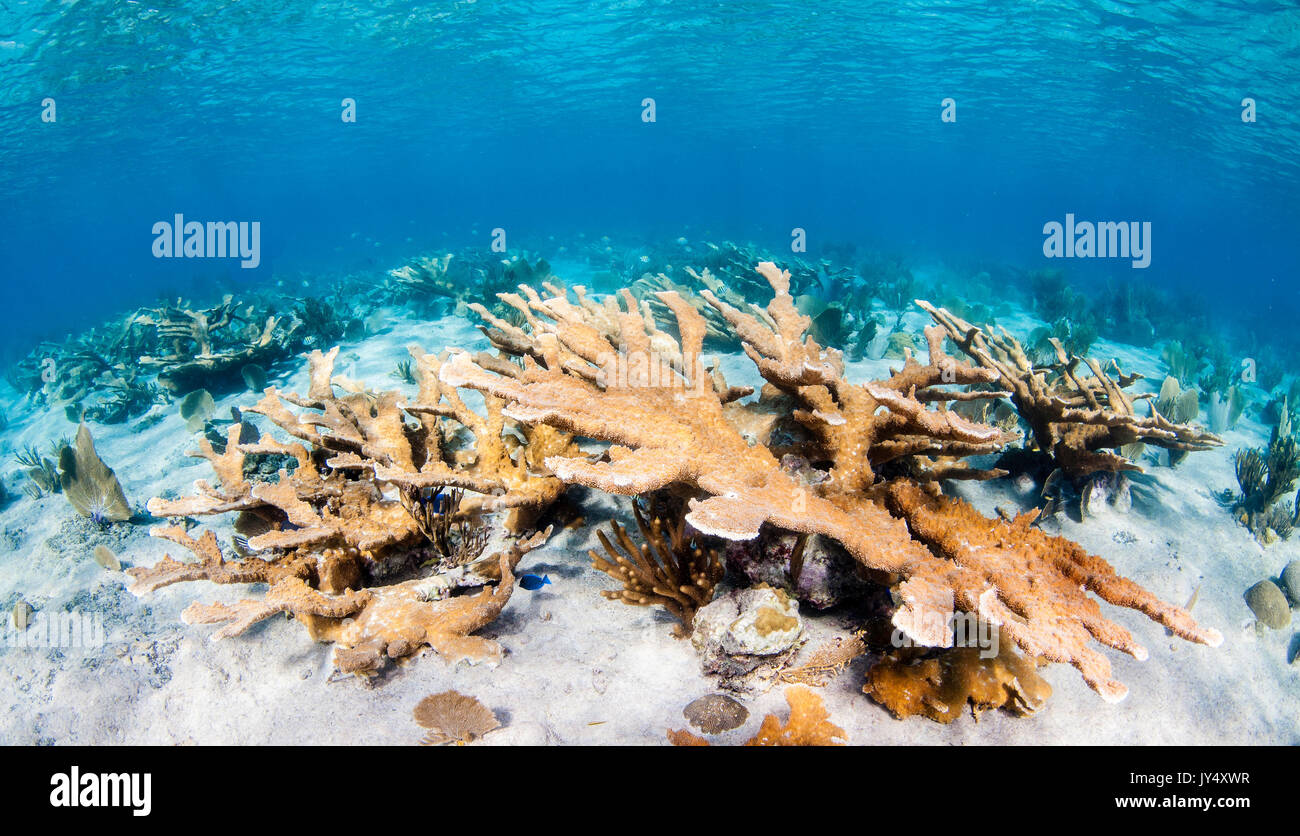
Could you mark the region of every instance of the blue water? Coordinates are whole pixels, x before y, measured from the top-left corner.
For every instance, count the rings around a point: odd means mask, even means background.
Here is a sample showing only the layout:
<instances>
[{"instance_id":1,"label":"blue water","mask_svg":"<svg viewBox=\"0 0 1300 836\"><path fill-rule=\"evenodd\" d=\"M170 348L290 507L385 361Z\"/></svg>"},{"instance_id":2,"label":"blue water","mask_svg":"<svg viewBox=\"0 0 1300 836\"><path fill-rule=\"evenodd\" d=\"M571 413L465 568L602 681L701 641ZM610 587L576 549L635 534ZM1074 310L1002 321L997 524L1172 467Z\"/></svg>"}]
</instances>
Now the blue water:
<instances>
[{"instance_id":1,"label":"blue water","mask_svg":"<svg viewBox=\"0 0 1300 836\"><path fill-rule=\"evenodd\" d=\"M6 2L0 3L0 265L7 317L0 347L8 354L168 293L202 295L228 285L272 282L288 276L384 271L433 246L485 246L492 227L507 229L510 246L542 251L581 235L667 241L683 233L787 247L792 227L806 228L810 242L848 241L919 257L994 260L1027 267L1064 266L1082 280L1129 277L1214 301L1225 316L1272 325L1298 311L1296 233L1300 226L1300 7L1273 2L655 2L250 3ZM1151 221L1152 267L1134 272L1125 260L1049 264L1041 255L1043 224L1071 212L1082 219ZM243 271L231 262L153 259L151 226L180 212L193 219L262 221L262 266ZM1241 99L1257 100L1258 122L1241 121ZM355 125L339 118L345 96L358 102ZM939 120L944 97L957 100L957 122ZM641 121L643 98L656 99L657 122ZM40 120L45 97L56 99L57 122Z\"/></svg>"}]
</instances>

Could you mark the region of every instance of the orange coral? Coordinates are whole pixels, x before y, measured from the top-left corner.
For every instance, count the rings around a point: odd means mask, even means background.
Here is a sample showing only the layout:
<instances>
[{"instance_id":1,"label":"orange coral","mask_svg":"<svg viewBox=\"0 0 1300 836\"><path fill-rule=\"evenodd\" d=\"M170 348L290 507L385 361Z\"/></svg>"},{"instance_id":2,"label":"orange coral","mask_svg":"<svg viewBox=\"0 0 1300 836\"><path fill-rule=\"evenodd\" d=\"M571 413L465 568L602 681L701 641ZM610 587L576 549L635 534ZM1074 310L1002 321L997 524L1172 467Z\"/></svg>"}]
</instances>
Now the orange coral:
<instances>
[{"instance_id":1,"label":"orange coral","mask_svg":"<svg viewBox=\"0 0 1300 836\"><path fill-rule=\"evenodd\" d=\"M784 723L774 714L767 715L755 735L745 742L744 746L821 746L842 745L847 738L846 731L832 723L820 695L805 686L793 686L785 689L784 694L790 710L789 717ZM674 746L709 746L708 741L686 730L669 730L666 737Z\"/></svg>"},{"instance_id":2,"label":"orange coral","mask_svg":"<svg viewBox=\"0 0 1300 836\"><path fill-rule=\"evenodd\" d=\"M199 557L198 563L182 563L167 556L152 567L131 568L132 592L144 594L170 584L201 579L217 583L269 583L265 597L229 605L191 605L183 615L188 623L223 623L213 638L235 636L276 612L291 612L315 638L336 643L335 661L342 670L372 671L386 658L401 658L427 645L451 660L498 661L502 650L495 643L468 635L492 621L510 596L513 566L522 554L544 541L546 533L517 543L505 551L456 567L455 579L441 575L362 589L371 580L407 563L430 545L418 519L390 486L410 491L448 486L478 492L450 511L463 519L494 511L511 512L508 523L520 527L559 496L565 485L542 468L541 456L575 451L570 436L550 428L508 428L499 401L487 399L487 418L468 410L455 391L438 382L438 360L411 348L419 372L417 401L409 404L395 392L373 393L332 374L336 349L310 354L310 388L306 397L270 389L251 412L262 414L296 441L280 442L266 435L245 444L239 424L232 426L224 451L218 453L205 437L193 454L209 460L218 478L218 487L199 480L196 495L176 500L152 499L147 507L157 516L184 516L241 512L237 527L251 534L239 560L225 561L212 531L195 541L180 526L157 528L151 533L189 549ZM248 457L269 454L291 458L296 467L281 469L275 482L252 481L244 474ZM473 449L449 449L443 419L462 426L475 436ZM481 586L495 581L496 589L476 596L451 596L453 586Z\"/></svg>"},{"instance_id":3,"label":"orange coral","mask_svg":"<svg viewBox=\"0 0 1300 836\"><path fill-rule=\"evenodd\" d=\"M1110 701L1124 696L1124 687L1111 679L1108 661L1086 645L1092 639L1144 659L1146 653L1124 629L1102 617L1088 590L1112 604L1138 609L1186 639L1216 645L1222 640L1217 631L1199 628L1183 610L1165 604L1070 542L1029 529L1029 519L991 521L958 500L940 500L909 479L878 482L880 466L904 457L933 485L937 477L999 475L961 469L952 458L997 450L1015 436L962 417L945 404L1004 396L1000 389L944 389L949 384L986 386L1003 380L995 369L958 362L942 353L943 331L928 328L929 363L910 358L886 380L857 385L845 382L840 356L803 337L809 319L799 314L788 293L788 276L767 262L758 267L776 293L766 309L747 314L707 293L704 298L728 320L768 383L796 398L795 418L815 433L831 466L830 479L812 485L782 469L771 451L736 429L734 394L704 372L700 355L706 324L696 309L671 290L656 295L677 319L679 340L671 341L646 307L624 293L621 310L611 298L598 305L579 292L577 306L555 289L547 299L524 288L524 295L501 295L524 315L526 328L492 320L494 342L502 351L523 356L523 368L458 352L440 368L441 380L448 385L477 389L506 402L505 415L529 424L543 424L612 444L601 461L566 454L546 458L545 465L561 480L620 494L642 493L676 484L703 491L709 498L692 501L686 521L703 533L735 540L753 539L765 522L790 531L832 537L866 567L902 578L894 624L920 645L950 646L947 617L958 607L998 623L1029 654L1076 665L1087 683Z\"/></svg>"},{"instance_id":4,"label":"orange coral","mask_svg":"<svg viewBox=\"0 0 1300 836\"><path fill-rule=\"evenodd\" d=\"M1142 375L1124 375L1113 360L1105 370L1095 360L1068 355L1058 339L1050 339L1057 359L1053 365L1034 366L1017 340L1004 330L989 334L947 311L922 300L917 300L958 346L1002 386L1008 388L1010 400L1031 429L1037 448L1053 457L1059 467L1074 477L1097 471L1140 470L1139 466L1111 451L1138 442L1183 452L1211 449L1222 444L1221 438L1192 425L1172 423L1153 409L1145 419L1134 413L1134 402L1151 396L1130 396L1123 391ZM1077 372L1081 364L1087 367L1091 378Z\"/></svg>"},{"instance_id":5,"label":"orange coral","mask_svg":"<svg viewBox=\"0 0 1300 836\"><path fill-rule=\"evenodd\" d=\"M1019 716L1027 716L1040 709L1052 693L1051 686L1038 674L1035 660L1016 653L1012 642L1000 640L998 653L985 659L983 648L973 647L954 648L918 658L911 649L896 649L869 670L863 691L901 719L920 714L940 723L952 723L967 705L977 720L982 711L1003 708Z\"/></svg>"}]
</instances>

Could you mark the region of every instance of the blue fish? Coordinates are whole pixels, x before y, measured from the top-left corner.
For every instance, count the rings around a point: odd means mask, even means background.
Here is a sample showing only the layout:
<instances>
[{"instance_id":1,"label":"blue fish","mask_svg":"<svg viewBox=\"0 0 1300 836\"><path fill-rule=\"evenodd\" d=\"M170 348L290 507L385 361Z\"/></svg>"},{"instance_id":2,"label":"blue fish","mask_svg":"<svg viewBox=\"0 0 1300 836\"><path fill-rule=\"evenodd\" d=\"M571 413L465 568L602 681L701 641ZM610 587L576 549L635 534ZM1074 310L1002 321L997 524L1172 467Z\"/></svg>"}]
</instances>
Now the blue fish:
<instances>
[{"instance_id":1,"label":"blue fish","mask_svg":"<svg viewBox=\"0 0 1300 836\"><path fill-rule=\"evenodd\" d=\"M544 585L549 585L552 583L547 576L540 577L534 574L524 574L519 576L519 583L525 590L534 591L540 590Z\"/></svg>"}]
</instances>

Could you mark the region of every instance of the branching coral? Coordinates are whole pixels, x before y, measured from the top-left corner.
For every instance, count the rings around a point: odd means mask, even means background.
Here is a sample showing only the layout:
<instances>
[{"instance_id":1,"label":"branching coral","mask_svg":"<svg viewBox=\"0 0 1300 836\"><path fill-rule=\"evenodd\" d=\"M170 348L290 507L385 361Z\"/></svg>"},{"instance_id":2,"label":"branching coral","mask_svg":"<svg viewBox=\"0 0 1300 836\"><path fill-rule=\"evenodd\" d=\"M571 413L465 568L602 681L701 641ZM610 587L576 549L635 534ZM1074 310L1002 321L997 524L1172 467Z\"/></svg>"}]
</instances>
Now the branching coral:
<instances>
[{"instance_id":1,"label":"branching coral","mask_svg":"<svg viewBox=\"0 0 1300 836\"><path fill-rule=\"evenodd\" d=\"M1041 366L1033 364L1018 341L1003 329L990 334L925 301L917 300L960 349L1010 391L1009 398L1029 426L1038 449L1051 455L1059 467L1072 476L1082 476L1096 471L1135 470L1141 468L1112 450L1140 442L1176 451L1206 450L1223 444L1217 436L1190 425L1174 423L1158 412L1142 418L1134 412L1134 401L1148 396L1131 397L1123 391L1141 376L1123 374L1113 360L1105 370L1097 361L1068 354L1058 339L1050 338L1057 362ZM1090 378L1080 373L1081 363L1091 374Z\"/></svg>"},{"instance_id":2,"label":"branching coral","mask_svg":"<svg viewBox=\"0 0 1300 836\"><path fill-rule=\"evenodd\" d=\"M194 454L211 462L220 485L197 482L197 495L176 500L152 499L148 507L157 516L178 517L239 512L250 555L227 564L210 535L194 542L178 528L155 529L155 535L178 542L201 556L197 565L167 559L150 568L133 570L133 591L141 594L174 582L201 579L222 583L266 582L272 585L263 601L244 601L235 607L191 607L187 620L227 624L217 636L237 635L273 612L288 611L306 623L312 636L340 644L336 661L345 670L371 670L383 656L404 657L426 644L451 657L498 658L499 648L467 635L492 620L508 598L514 563L541 539L519 541L503 554L477 558L485 545L481 533L463 531L439 545L436 531L424 531L429 521L408 507L412 496L439 496L444 489L476 492L447 510L463 521L494 511L508 512L514 524L543 510L564 488L559 480L534 468L538 455L575 450L567 436L552 430L507 429L500 405L489 398L486 419L466 407L454 390L437 381L438 359L412 349L420 379L417 401L408 404L395 392L374 393L332 374L336 350L310 355L310 389L306 396L270 389L251 412L263 415L296 441L282 442L263 434L244 444L242 423L232 424L223 453L202 436ZM387 586L362 587L418 561L428 546L462 557L458 585L479 585L497 579L497 592L448 598L451 584L422 577ZM250 456L281 456L296 463L269 483L248 478ZM449 439L456 424L473 434L473 447L454 447ZM541 449L525 449L531 438Z\"/></svg>"},{"instance_id":3,"label":"branching coral","mask_svg":"<svg viewBox=\"0 0 1300 836\"><path fill-rule=\"evenodd\" d=\"M153 535L180 544L200 558L197 563L180 562L168 556L153 566L127 569L133 594L142 595L175 583L201 579L220 584L265 582L270 585L262 599L244 599L233 605L192 603L182 614L186 624L223 624L211 637L216 640L242 635L252 626L282 611L294 616L315 640L335 643L334 666L342 672L367 673L378 670L386 660L408 657L427 645L448 661L499 662L503 651L496 641L469 635L491 623L508 601L513 588L513 569L523 554L545 541L550 529L513 544L507 551L493 555L500 582L476 594L429 600L425 578L355 591L348 587L336 594L327 593L323 574L328 552L315 563L300 551L268 560L251 557L226 562L212 530L196 541L180 527L154 528Z\"/></svg>"},{"instance_id":4,"label":"branching coral","mask_svg":"<svg viewBox=\"0 0 1300 836\"><path fill-rule=\"evenodd\" d=\"M237 377L243 367L251 363L264 363L284 354L301 322L258 312L253 304L246 306L227 294L219 306L209 309L196 309L178 305L138 311L132 320L129 327L141 326L155 330L155 352L138 357L139 366L158 370L158 383L172 393L187 392L210 385L212 380L222 376Z\"/></svg>"},{"instance_id":5,"label":"branching coral","mask_svg":"<svg viewBox=\"0 0 1300 836\"><path fill-rule=\"evenodd\" d=\"M661 605L681 622L675 632L679 636L689 635L695 611L710 602L715 587L725 573L719 550L699 546L687 532L687 526L682 513L672 514L670 509L655 513L649 521L634 501L633 507L636 523L643 541L639 548L616 521L611 521L613 541L601 530L597 535L607 555L602 556L593 550L588 551L594 567L622 583L623 589L602 591L604 597L637 605Z\"/></svg>"},{"instance_id":6,"label":"branching coral","mask_svg":"<svg viewBox=\"0 0 1300 836\"><path fill-rule=\"evenodd\" d=\"M542 424L611 443L603 461L563 454L545 460L558 478L617 494L637 494L679 484L709 495L691 503L686 519L699 532L734 540L752 539L765 521L793 532L822 534L838 541L865 567L901 577L894 624L923 646L949 646L948 618L956 606L1000 624L1027 653L1073 664L1103 697L1116 701L1127 691L1110 677L1109 661L1087 646L1092 638L1143 659L1147 653L1120 627L1102 617L1088 590L1110 603L1138 609L1186 639L1218 645L1219 633L1197 627L1185 611L1168 606L1072 543L1030 529L1031 518L989 520L958 500L943 498L907 477L877 484L880 468L905 457L932 480L969 473L954 458L997 451L1011 436L963 418L944 404L1005 395L997 389L947 389L948 384L985 385L1008 378L997 365L959 363L942 352L943 329L928 328L929 363L910 357L888 380L853 385L844 380L840 356L803 337L809 321L794 308L787 276L769 263L759 268L777 294L765 310L747 314L709 294L703 297L728 320L768 384L798 400L792 416L814 434L830 467L829 478L812 483L783 470L766 445L748 442L730 420L723 402L736 399L704 372L700 354L706 325L698 312L673 291L658 294L677 319L679 339L674 341L628 293L622 307L580 298L577 306L562 295L515 297L526 326L504 326L491 318L497 346L523 357L523 369L498 359L457 353L440 370L443 383L480 390L508 402L503 413L525 423ZM1096 401L1095 387L1111 391L1113 381L1080 387ZM1167 433L1171 444L1179 439L1178 431L1157 427L1147 435Z\"/></svg>"}]
</instances>

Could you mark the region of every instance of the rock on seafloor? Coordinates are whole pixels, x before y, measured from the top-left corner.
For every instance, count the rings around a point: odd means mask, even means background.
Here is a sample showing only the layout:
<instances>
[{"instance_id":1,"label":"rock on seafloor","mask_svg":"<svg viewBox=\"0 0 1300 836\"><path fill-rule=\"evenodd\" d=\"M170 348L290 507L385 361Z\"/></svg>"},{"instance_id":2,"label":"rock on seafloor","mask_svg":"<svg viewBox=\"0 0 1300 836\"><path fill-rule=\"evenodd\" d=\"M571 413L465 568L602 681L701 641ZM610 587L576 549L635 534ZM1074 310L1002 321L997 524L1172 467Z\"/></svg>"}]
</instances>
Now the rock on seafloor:
<instances>
[{"instance_id":1,"label":"rock on seafloor","mask_svg":"<svg viewBox=\"0 0 1300 836\"><path fill-rule=\"evenodd\" d=\"M1262 580L1245 592L1245 599L1251 610L1262 623L1273 629L1283 629L1291 623L1291 612L1285 595L1280 587L1271 580Z\"/></svg>"},{"instance_id":2,"label":"rock on seafloor","mask_svg":"<svg viewBox=\"0 0 1300 836\"><path fill-rule=\"evenodd\" d=\"M1281 587L1289 599L1292 606L1300 606L1300 560L1291 560L1283 570L1280 577L1281 581Z\"/></svg>"},{"instance_id":3,"label":"rock on seafloor","mask_svg":"<svg viewBox=\"0 0 1300 836\"><path fill-rule=\"evenodd\" d=\"M759 537L749 541L733 541L726 546L727 570L743 576L752 584L764 583L791 593L801 602L817 609L825 609L862 595L870 586L858 576L855 561L838 543L816 534L808 537L797 567L791 565L798 535L765 526Z\"/></svg>"},{"instance_id":4,"label":"rock on seafloor","mask_svg":"<svg viewBox=\"0 0 1300 836\"><path fill-rule=\"evenodd\" d=\"M743 724L748 717L749 711L744 705L732 697L721 694L708 694L689 703L683 710L683 715L691 725L707 734L714 735L737 728Z\"/></svg>"},{"instance_id":5,"label":"rock on seafloor","mask_svg":"<svg viewBox=\"0 0 1300 836\"><path fill-rule=\"evenodd\" d=\"M755 587L729 591L699 610L695 615L692 643L700 655L704 671L721 677L723 687L745 694L758 693L770 687L781 667L796 648L803 629L797 600L779 589L760 585Z\"/></svg>"}]
</instances>

